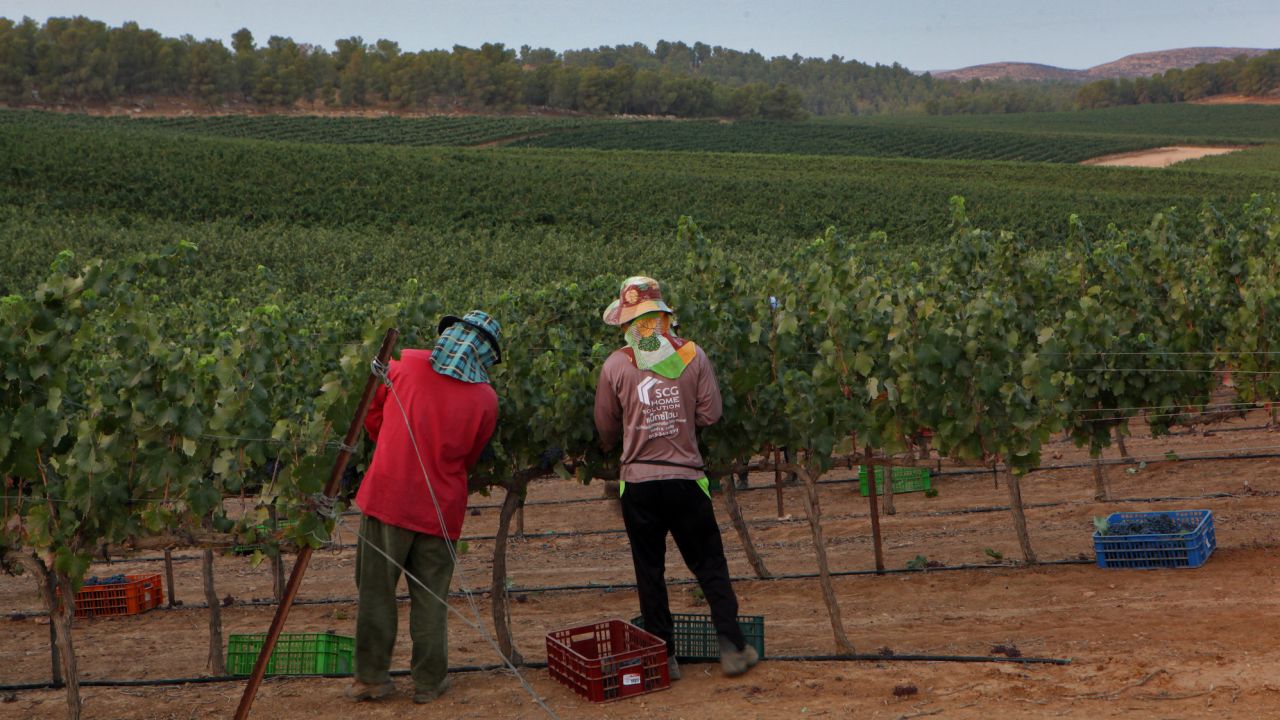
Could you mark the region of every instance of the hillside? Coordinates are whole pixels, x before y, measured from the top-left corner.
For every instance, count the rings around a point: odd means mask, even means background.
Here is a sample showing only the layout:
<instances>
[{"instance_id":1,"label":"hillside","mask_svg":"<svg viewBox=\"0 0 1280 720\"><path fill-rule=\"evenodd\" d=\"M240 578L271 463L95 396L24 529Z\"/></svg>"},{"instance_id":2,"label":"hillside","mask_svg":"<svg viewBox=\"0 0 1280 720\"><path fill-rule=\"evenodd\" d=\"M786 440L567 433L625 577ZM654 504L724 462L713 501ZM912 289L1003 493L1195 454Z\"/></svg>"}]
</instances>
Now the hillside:
<instances>
[{"instance_id":1,"label":"hillside","mask_svg":"<svg viewBox=\"0 0 1280 720\"><path fill-rule=\"evenodd\" d=\"M1267 49L1245 48L1197 47L1132 54L1115 61L1089 68L1086 72L1089 79L1107 79L1125 77L1141 77L1165 72L1172 69L1185 69L1204 63L1213 63L1233 59L1242 55L1249 57L1260 55L1268 51Z\"/></svg>"},{"instance_id":2,"label":"hillside","mask_svg":"<svg viewBox=\"0 0 1280 720\"><path fill-rule=\"evenodd\" d=\"M1214 63L1243 55L1251 57L1265 53L1267 49L1249 48L1195 47L1131 54L1114 61L1082 70L1061 68L1049 65L1019 62L1001 62L933 72L933 77L963 81L1007 79L1021 81L1075 80L1082 81L1148 76L1176 69L1189 68L1202 63Z\"/></svg>"},{"instance_id":3,"label":"hillside","mask_svg":"<svg viewBox=\"0 0 1280 720\"><path fill-rule=\"evenodd\" d=\"M1084 81L1089 79L1088 71L1068 69L1042 64L1018 62L998 62L971 66L954 70L935 71L930 74L937 78L967 82L974 80L986 81L1003 80L1038 82L1056 80Z\"/></svg>"}]
</instances>

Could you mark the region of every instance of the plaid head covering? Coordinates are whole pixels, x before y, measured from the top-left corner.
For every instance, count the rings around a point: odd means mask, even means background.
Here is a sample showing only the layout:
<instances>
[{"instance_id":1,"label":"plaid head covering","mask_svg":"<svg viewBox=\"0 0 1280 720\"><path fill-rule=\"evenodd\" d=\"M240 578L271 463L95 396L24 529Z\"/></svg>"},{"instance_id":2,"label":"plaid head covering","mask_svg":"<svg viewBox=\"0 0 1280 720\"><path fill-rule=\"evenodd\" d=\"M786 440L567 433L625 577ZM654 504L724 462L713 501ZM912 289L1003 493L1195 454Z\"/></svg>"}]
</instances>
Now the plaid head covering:
<instances>
[{"instance_id":1,"label":"plaid head covering","mask_svg":"<svg viewBox=\"0 0 1280 720\"><path fill-rule=\"evenodd\" d=\"M431 353L430 362L433 369L440 374L468 383L489 383L488 368L501 362L500 335L500 324L483 311L474 310L461 317L447 316L442 319L438 328L440 335Z\"/></svg>"}]
</instances>

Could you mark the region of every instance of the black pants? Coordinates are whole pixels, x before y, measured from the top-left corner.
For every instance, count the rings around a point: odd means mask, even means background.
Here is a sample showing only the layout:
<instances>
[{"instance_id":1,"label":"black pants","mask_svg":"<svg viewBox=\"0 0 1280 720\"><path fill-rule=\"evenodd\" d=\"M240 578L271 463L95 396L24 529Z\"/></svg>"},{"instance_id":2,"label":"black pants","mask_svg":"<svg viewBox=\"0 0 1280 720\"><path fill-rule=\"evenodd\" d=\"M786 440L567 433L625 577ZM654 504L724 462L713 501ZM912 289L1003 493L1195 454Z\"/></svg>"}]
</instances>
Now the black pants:
<instances>
[{"instance_id":1,"label":"black pants","mask_svg":"<svg viewBox=\"0 0 1280 720\"><path fill-rule=\"evenodd\" d=\"M717 634L728 638L740 651L746 642L737 620L738 604L731 582L712 502L695 481L670 479L626 484L621 500L622 512L631 548L641 611L645 629L667 642L669 656L674 656L673 628L665 577L666 536L670 532L687 566L697 579L709 605Z\"/></svg>"}]
</instances>

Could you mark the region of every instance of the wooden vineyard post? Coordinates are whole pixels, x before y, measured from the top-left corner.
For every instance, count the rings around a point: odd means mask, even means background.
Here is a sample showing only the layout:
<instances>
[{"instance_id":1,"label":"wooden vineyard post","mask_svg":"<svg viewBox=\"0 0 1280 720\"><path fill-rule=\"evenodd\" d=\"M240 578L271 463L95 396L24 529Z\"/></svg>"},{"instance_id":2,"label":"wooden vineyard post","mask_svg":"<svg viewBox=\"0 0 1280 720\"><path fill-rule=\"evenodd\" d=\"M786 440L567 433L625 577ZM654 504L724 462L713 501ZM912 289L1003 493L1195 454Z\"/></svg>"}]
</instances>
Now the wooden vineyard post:
<instances>
[{"instance_id":1,"label":"wooden vineyard post","mask_svg":"<svg viewBox=\"0 0 1280 720\"><path fill-rule=\"evenodd\" d=\"M276 543L275 551L270 557L273 582L273 597L278 604L283 598L285 583L283 564L283 555L279 543ZM268 508L270 526L274 537L278 527L278 519L276 507L273 503Z\"/></svg>"},{"instance_id":2,"label":"wooden vineyard post","mask_svg":"<svg viewBox=\"0 0 1280 720\"><path fill-rule=\"evenodd\" d=\"M869 510L872 528L874 556L877 573L883 573L885 569L884 564L879 515L877 503L878 495L876 487L876 469L873 463L873 450L868 446L865 451L865 457L868 479L868 488Z\"/></svg>"},{"instance_id":3,"label":"wooden vineyard post","mask_svg":"<svg viewBox=\"0 0 1280 720\"><path fill-rule=\"evenodd\" d=\"M258 689L262 682L268 662L283 628L293 601L296 596L313 551L309 544L304 544L299 551L286 587L284 597L278 606L234 716L236 720L246 720ZM333 498L338 490L348 462L361 432L366 415L380 377L371 372L367 380L358 406L345 435L323 494L327 498ZM377 363L384 368L388 364L392 349L398 337L398 331L394 328L387 331L377 356Z\"/></svg>"},{"instance_id":4,"label":"wooden vineyard post","mask_svg":"<svg viewBox=\"0 0 1280 720\"><path fill-rule=\"evenodd\" d=\"M1038 562L1034 551L1031 545L1029 538L1020 488L1020 477L1010 469L1006 471L1009 490L1011 512L1012 512L1015 528L1025 561L1029 565L1033 565Z\"/></svg>"},{"instance_id":5,"label":"wooden vineyard post","mask_svg":"<svg viewBox=\"0 0 1280 720\"><path fill-rule=\"evenodd\" d=\"M222 631L221 604L215 588L214 569L214 554L212 548L204 548L202 552L202 568L203 588L209 612L209 649L207 662L211 673L216 676L224 675L226 671L222 645Z\"/></svg>"},{"instance_id":6,"label":"wooden vineyard post","mask_svg":"<svg viewBox=\"0 0 1280 720\"><path fill-rule=\"evenodd\" d=\"M1101 456L1092 458L1092 467L1095 484L1095 493L1094 500L1101 502L1109 502L1111 498L1110 488L1106 478L1102 463Z\"/></svg>"},{"instance_id":7,"label":"wooden vineyard post","mask_svg":"<svg viewBox=\"0 0 1280 720\"><path fill-rule=\"evenodd\" d=\"M68 697L68 720L79 720L82 710L77 662L74 652L71 632L74 615L74 594L70 581L61 576L51 567L48 573L52 579L52 586L58 592L53 599L53 606L50 616L51 625L57 625L56 647L63 672L63 678Z\"/></svg>"},{"instance_id":8,"label":"wooden vineyard post","mask_svg":"<svg viewBox=\"0 0 1280 720\"><path fill-rule=\"evenodd\" d=\"M55 688L61 688L63 684L61 673L61 664L59 656L57 631L55 623L51 621L49 625L52 672L52 682ZM48 598L57 598L56 587L51 573L44 582Z\"/></svg>"},{"instance_id":9,"label":"wooden vineyard post","mask_svg":"<svg viewBox=\"0 0 1280 720\"><path fill-rule=\"evenodd\" d=\"M167 592L167 606L172 609L176 604L176 589L174 583L174 577L172 557L172 549L168 547L163 549Z\"/></svg>"},{"instance_id":10,"label":"wooden vineyard post","mask_svg":"<svg viewBox=\"0 0 1280 720\"><path fill-rule=\"evenodd\" d=\"M738 535L748 560L758 578L765 579L773 577L759 555L754 545L737 499L733 474L731 471L727 476L727 482L720 483L724 493L725 502L731 521Z\"/></svg>"},{"instance_id":11,"label":"wooden vineyard post","mask_svg":"<svg viewBox=\"0 0 1280 720\"><path fill-rule=\"evenodd\" d=\"M896 514L893 476L895 467L887 465L884 469L882 484L883 511L885 515L891 516Z\"/></svg>"},{"instance_id":12,"label":"wooden vineyard post","mask_svg":"<svg viewBox=\"0 0 1280 720\"><path fill-rule=\"evenodd\" d=\"M819 498L814 475L810 468L801 466L797 472L805 491L803 496L814 542L819 574L819 580L823 595L830 617L836 645L839 652L853 655L855 651L844 630L839 607L832 582L820 519L820 509Z\"/></svg>"},{"instance_id":13,"label":"wooden vineyard post","mask_svg":"<svg viewBox=\"0 0 1280 720\"><path fill-rule=\"evenodd\" d=\"M773 449L773 456L775 468L775 486L777 509L777 517L781 519L785 518L783 485L781 464L782 460L782 456L781 449Z\"/></svg>"},{"instance_id":14,"label":"wooden vineyard post","mask_svg":"<svg viewBox=\"0 0 1280 720\"><path fill-rule=\"evenodd\" d=\"M491 611L500 652L513 664L520 664L524 660L515 647L511 626L509 595L507 587L507 574L506 563L509 534L512 520L523 504L523 499L528 480L512 480L510 485L506 486L506 493L500 512L497 531L495 535L491 585Z\"/></svg>"},{"instance_id":15,"label":"wooden vineyard post","mask_svg":"<svg viewBox=\"0 0 1280 720\"><path fill-rule=\"evenodd\" d=\"M36 577L40 593L49 614L51 629L52 657L55 662L54 680L57 685L66 689L68 705L68 716L70 720L79 720L82 710L77 663L73 647L71 628L74 615L74 595L69 581L59 577L55 568L49 566L33 555L19 557L19 562Z\"/></svg>"}]
</instances>

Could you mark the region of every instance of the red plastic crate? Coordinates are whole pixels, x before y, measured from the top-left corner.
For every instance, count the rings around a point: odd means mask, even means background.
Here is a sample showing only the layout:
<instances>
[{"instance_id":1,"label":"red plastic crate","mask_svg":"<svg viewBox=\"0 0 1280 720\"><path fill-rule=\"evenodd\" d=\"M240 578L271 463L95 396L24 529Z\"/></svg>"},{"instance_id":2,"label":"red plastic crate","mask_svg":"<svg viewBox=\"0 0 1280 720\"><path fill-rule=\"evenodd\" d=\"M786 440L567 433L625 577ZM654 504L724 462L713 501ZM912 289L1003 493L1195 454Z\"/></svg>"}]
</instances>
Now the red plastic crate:
<instances>
[{"instance_id":1,"label":"red plastic crate","mask_svg":"<svg viewBox=\"0 0 1280 720\"><path fill-rule=\"evenodd\" d=\"M163 600L163 590L162 577L159 573L149 575L126 575L128 582L116 584L87 586L78 591L75 596L75 618L131 615L138 614L159 606Z\"/></svg>"},{"instance_id":2,"label":"red plastic crate","mask_svg":"<svg viewBox=\"0 0 1280 720\"><path fill-rule=\"evenodd\" d=\"M553 678L594 702L606 702L669 688L666 643L659 638L620 619L612 619L593 624L552 631L546 637L548 668Z\"/></svg>"}]
</instances>

